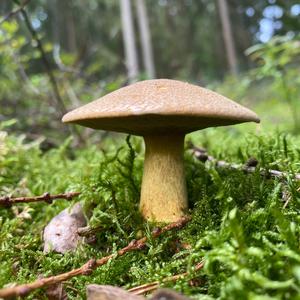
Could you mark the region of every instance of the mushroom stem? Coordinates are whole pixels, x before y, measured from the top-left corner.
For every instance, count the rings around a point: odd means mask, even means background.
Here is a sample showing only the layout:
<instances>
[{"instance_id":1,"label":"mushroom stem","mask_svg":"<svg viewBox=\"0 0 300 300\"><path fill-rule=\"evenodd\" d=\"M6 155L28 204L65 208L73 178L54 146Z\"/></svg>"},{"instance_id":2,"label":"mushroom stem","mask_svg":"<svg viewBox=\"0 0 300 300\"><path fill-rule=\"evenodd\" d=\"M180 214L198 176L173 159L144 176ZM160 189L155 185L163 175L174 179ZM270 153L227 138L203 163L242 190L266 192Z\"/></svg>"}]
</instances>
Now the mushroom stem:
<instances>
[{"instance_id":1,"label":"mushroom stem","mask_svg":"<svg viewBox=\"0 0 300 300\"><path fill-rule=\"evenodd\" d=\"M183 150L184 134L173 134L169 135L148 135L144 137L146 148L140 206L140 211L145 218L153 221L164 222L171 222L176 221L181 217L185 215L188 207L186 185L184 169Z\"/></svg>"}]
</instances>

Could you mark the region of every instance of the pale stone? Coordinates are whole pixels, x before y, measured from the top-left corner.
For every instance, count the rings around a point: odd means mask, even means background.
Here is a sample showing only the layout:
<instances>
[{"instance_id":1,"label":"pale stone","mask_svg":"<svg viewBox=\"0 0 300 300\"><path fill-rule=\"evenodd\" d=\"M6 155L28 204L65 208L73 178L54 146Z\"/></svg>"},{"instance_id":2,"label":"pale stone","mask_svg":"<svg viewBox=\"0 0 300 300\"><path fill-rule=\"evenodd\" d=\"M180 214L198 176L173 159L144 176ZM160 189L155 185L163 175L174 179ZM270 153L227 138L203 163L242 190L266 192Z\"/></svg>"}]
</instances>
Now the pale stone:
<instances>
[{"instance_id":1,"label":"pale stone","mask_svg":"<svg viewBox=\"0 0 300 300\"><path fill-rule=\"evenodd\" d=\"M76 249L79 243L83 240L78 234L78 228L86 226L86 219L83 213L82 208L80 203L76 203L72 208L67 208L62 211L51 220L44 230L43 236L44 244L44 253L49 253L47 252L54 251L60 253L64 253L67 251L71 251Z\"/></svg>"}]
</instances>

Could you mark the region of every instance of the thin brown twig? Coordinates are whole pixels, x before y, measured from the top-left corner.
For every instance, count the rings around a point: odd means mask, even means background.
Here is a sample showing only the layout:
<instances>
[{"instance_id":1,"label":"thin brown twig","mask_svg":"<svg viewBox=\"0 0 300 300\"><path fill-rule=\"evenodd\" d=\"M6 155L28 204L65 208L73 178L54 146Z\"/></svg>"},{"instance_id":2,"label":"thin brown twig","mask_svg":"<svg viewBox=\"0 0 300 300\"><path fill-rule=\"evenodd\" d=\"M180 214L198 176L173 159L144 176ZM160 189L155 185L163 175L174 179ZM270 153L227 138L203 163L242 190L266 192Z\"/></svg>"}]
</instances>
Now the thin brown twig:
<instances>
[{"instance_id":1,"label":"thin brown twig","mask_svg":"<svg viewBox=\"0 0 300 300\"><path fill-rule=\"evenodd\" d=\"M189 148L192 150L195 157L204 162L209 161L214 162L217 167L233 169L238 170L242 170L247 173L254 173L257 169L256 170L257 160L256 162L253 158L249 165L247 162L245 165L236 164L221 160L217 160L215 157L208 155L206 150L202 148L197 147L190 143ZM289 176L289 173L271 169L267 170L267 169L260 168L260 174L263 176L270 176L276 178L285 178ZM300 181L300 174L294 174L293 178L297 181Z\"/></svg>"},{"instance_id":2,"label":"thin brown twig","mask_svg":"<svg viewBox=\"0 0 300 300\"><path fill-rule=\"evenodd\" d=\"M42 195L38 196L26 197L19 197L15 198L7 196L1 197L0 198L0 206L10 207L11 205L20 203L39 202L44 201L48 203L52 203L53 200L58 199L63 199L70 200L80 194L80 192L72 192L64 193L53 195L47 192Z\"/></svg>"},{"instance_id":3,"label":"thin brown twig","mask_svg":"<svg viewBox=\"0 0 300 300\"><path fill-rule=\"evenodd\" d=\"M136 295L140 295L158 289L160 285L160 282L158 281L154 281L156 282L153 282L145 284L129 289L128 291ZM169 282L174 282L187 276L191 273L187 272L184 272L184 273L174 275L174 276L167 277L162 280L162 283ZM203 268L204 264L204 261L201 261L195 266L194 271L197 271Z\"/></svg>"},{"instance_id":4,"label":"thin brown twig","mask_svg":"<svg viewBox=\"0 0 300 300\"><path fill-rule=\"evenodd\" d=\"M138 240L134 240L125 247L117 251L117 253L108 255L99 259L91 259L80 267L72 270L71 271L54 276L38 279L31 283L19 285L12 287L0 289L0 297L5 299L11 297L23 296L27 295L34 290L45 287L50 286L80 275L90 275L96 268L105 264L110 260L117 257L124 255L128 252L141 249L145 246L147 241L147 237L144 237ZM189 217L184 217L177 221L178 222L171 223L162 228L157 228L153 230L151 234L152 238L156 238L169 230L182 228L190 219Z\"/></svg>"},{"instance_id":5,"label":"thin brown twig","mask_svg":"<svg viewBox=\"0 0 300 300\"><path fill-rule=\"evenodd\" d=\"M18 14L25 6L29 4L30 0L26 0L16 9L11 11L6 15L4 16L0 22L0 25L12 17Z\"/></svg>"}]
</instances>

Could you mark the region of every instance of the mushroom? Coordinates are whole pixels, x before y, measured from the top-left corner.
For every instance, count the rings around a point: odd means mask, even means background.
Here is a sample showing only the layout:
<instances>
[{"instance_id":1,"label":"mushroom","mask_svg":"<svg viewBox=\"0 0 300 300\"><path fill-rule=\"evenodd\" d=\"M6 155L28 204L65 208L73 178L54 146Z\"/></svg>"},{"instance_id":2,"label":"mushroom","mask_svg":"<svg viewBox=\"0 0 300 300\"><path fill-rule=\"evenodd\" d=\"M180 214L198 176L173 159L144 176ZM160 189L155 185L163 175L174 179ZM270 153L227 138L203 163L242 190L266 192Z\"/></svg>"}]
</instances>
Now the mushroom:
<instances>
[{"instance_id":1,"label":"mushroom","mask_svg":"<svg viewBox=\"0 0 300 300\"><path fill-rule=\"evenodd\" d=\"M258 116L250 110L210 90L176 80L163 79L141 81L119 89L68 113L63 117L62 122L74 123L92 128L126 133L143 136L146 146L140 205L140 210L144 218L154 221L163 222L172 222L187 214L188 206L183 156L184 137L188 133L209 127L221 126L253 121L260 122Z\"/></svg>"}]
</instances>

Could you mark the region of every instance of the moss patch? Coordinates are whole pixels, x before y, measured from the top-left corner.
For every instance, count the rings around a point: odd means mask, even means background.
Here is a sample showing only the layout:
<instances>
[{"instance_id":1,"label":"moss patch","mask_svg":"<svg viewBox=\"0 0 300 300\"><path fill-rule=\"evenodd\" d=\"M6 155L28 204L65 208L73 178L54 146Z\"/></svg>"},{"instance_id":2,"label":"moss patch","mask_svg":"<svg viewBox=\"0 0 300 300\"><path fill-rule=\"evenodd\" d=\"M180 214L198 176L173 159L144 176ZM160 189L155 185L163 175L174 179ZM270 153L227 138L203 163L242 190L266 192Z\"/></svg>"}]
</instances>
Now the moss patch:
<instances>
[{"instance_id":1,"label":"moss patch","mask_svg":"<svg viewBox=\"0 0 300 300\"><path fill-rule=\"evenodd\" d=\"M244 135L242 130L219 128L196 133L188 138L198 145L205 146L216 158L242 164L250 157L255 157L259 162L259 167L284 171L290 174L285 180L272 179L257 172L246 174L242 171L217 168L212 164L199 162L187 149L185 156L188 189L192 220L186 227L179 231L167 233L155 240L150 239L145 249L127 254L99 268L91 275L74 278L65 283L65 288L71 300L85 298L85 284L92 283L117 285L127 288L154 281L189 270L189 277L176 282L161 284L177 289L197 299L290 299L297 296L300 290L300 264L299 245L300 223L299 210L300 206L299 183L292 180L293 173L300 172L300 142L298 138L276 132ZM41 153L38 143L26 144L21 137L7 136L2 132L0 167L0 195L37 195L46 192L56 193L68 191L80 191L81 195L75 201L82 201L87 214L91 214L89 225L97 228L97 242L92 245L81 245L75 253L43 255L41 235L43 229L50 219L70 204L64 200L57 200L50 205L43 203L21 204L8 209L0 208L0 287L13 282L22 283L29 282L41 275L46 276L61 273L81 265L91 258L107 255L127 245L131 240L148 234L155 224L144 223L138 212L138 205L144 155L142 141L137 138L127 138L126 142L114 143L108 141L103 149L95 146L73 151L68 140L60 148ZM205 267L195 274L192 266L205 259ZM43 292L38 290L27 298L46 299ZM287 207L282 208L287 197L291 197ZM193 285L189 284L191 278L196 278Z\"/></svg>"}]
</instances>

